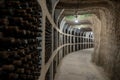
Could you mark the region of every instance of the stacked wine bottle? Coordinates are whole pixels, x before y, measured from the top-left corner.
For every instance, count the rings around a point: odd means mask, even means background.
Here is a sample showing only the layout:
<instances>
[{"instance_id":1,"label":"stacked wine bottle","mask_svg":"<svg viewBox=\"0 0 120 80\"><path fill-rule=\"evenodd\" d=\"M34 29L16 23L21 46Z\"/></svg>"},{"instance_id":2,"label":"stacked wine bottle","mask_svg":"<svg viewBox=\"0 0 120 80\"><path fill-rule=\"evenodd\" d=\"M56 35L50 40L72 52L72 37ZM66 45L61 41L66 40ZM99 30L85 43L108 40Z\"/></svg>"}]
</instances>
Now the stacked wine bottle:
<instances>
[{"instance_id":1,"label":"stacked wine bottle","mask_svg":"<svg viewBox=\"0 0 120 80\"><path fill-rule=\"evenodd\" d=\"M41 52L42 46L40 45L41 41L41 32L42 34L41 21L42 16L41 13L41 9L37 1L38 0L2 0L0 3L2 3L2 5L0 5L0 79L3 80L37 80L40 75L41 65Z\"/></svg>"},{"instance_id":2,"label":"stacked wine bottle","mask_svg":"<svg viewBox=\"0 0 120 80\"><path fill-rule=\"evenodd\" d=\"M45 35L45 62L47 63L52 53L52 28L50 23L48 19L46 17L46 22Z\"/></svg>"}]
</instances>

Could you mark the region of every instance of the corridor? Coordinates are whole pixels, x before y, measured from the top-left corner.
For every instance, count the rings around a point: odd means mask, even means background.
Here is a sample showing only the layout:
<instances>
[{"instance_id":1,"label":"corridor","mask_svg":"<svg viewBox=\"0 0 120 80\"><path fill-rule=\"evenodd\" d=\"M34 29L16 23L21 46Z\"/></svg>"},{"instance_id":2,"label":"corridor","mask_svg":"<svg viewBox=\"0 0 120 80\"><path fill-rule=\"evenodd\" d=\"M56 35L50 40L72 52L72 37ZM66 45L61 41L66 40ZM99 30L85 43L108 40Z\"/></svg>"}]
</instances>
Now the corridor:
<instances>
[{"instance_id":1,"label":"corridor","mask_svg":"<svg viewBox=\"0 0 120 80\"><path fill-rule=\"evenodd\" d=\"M56 75L55 80L109 80L105 75L104 70L99 67L95 66L91 61L91 56L93 52L93 48L89 49L87 49L74 52L64 57L59 66L59 68Z\"/></svg>"},{"instance_id":2,"label":"corridor","mask_svg":"<svg viewBox=\"0 0 120 80\"><path fill-rule=\"evenodd\" d=\"M0 80L120 80L120 0L0 0Z\"/></svg>"}]
</instances>

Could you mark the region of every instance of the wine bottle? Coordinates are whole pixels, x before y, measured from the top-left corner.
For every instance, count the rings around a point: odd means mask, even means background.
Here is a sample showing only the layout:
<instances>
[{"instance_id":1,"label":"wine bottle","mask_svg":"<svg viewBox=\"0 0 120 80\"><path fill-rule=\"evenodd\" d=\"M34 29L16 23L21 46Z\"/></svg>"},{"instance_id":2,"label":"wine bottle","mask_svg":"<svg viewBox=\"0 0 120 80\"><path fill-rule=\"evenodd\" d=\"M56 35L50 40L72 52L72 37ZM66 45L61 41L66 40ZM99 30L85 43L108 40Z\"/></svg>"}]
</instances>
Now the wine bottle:
<instances>
[{"instance_id":1,"label":"wine bottle","mask_svg":"<svg viewBox=\"0 0 120 80\"><path fill-rule=\"evenodd\" d=\"M26 9L29 8L29 3L27 2L23 2L27 0L23 0L20 5L21 5L22 9Z\"/></svg>"},{"instance_id":2,"label":"wine bottle","mask_svg":"<svg viewBox=\"0 0 120 80\"><path fill-rule=\"evenodd\" d=\"M25 57L26 53L25 55L25 49L19 49L18 51L18 55L22 56L20 57Z\"/></svg>"},{"instance_id":3,"label":"wine bottle","mask_svg":"<svg viewBox=\"0 0 120 80\"><path fill-rule=\"evenodd\" d=\"M7 51L0 51L0 59L6 59L10 56L9 55Z\"/></svg>"},{"instance_id":4,"label":"wine bottle","mask_svg":"<svg viewBox=\"0 0 120 80\"><path fill-rule=\"evenodd\" d=\"M20 80L27 80L27 75L23 74L20 74L19 77Z\"/></svg>"},{"instance_id":5,"label":"wine bottle","mask_svg":"<svg viewBox=\"0 0 120 80\"><path fill-rule=\"evenodd\" d=\"M22 22L23 22L23 18L21 17L8 17L9 23L10 26L21 26ZM18 27L20 28L22 27Z\"/></svg>"},{"instance_id":6,"label":"wine bottle","mask_svg":"<svg viewBox=\"0 0 120 80\"><path fill-rule=\"evenodd\" d=\"M11 48L16 46L16 42L15 38L0 38L0 45L1 43L0 49L11 49Z\"/></svg>"},{"instance_id":7,"label":"wine bottle","mask_svg":"<svg viewBox=\"0 0 120 80\"><path fill-rule=\"evenodd\" d=\"M15 68L14 65L9 65L11 64L7 65L3 65L2 67L2 70L8 71L12 71L16 69Z\"/></svg>"},{"instance_id":8,"label":"wine bottle","mask_svg":"<svg viewBox=\"0 0 120 80\"><path fill-rule=\"evenodd\" d=\"M16 0L17 1L12 0L14 1L6 1L6 7L18 9L21 9L20 2Z\"/></svg>"},{"instance_id":9,"label":"wine bottle","mask_svg":"<svg viewBox=\"0 0 120 80\"><path fill-rule=\"evenodd\" d=\"M13 9L2 8L1 10L0 8L0 18L5 18L6 17L11 16L15 13L13 13Z\"/></svg>"},{"instance_id":10,"label":"wine bottle","mask_svg":"<svg viewBox=\"0 0 120 80\"><path fill-rule=\"evenodd\" d=\"M25 69L25 74L31 74L32 73L30 69Z\"/></svg>"},{"instance_id":11,"label":"wine bottle","mask_svg":"<svg viewBox=\"0 0 120 80\"><path fill-rule=\"evenodd\" d=\"M19 74L24 74L25 73L25 69L23 68L17 68L15 72Z\"/></svg>"},{"instance_id":12,"label":"wine bottle","mask_svg":"<svg viewBox=\"0 0 120 80\"><path fill-rule=\"evenodd\" d=\"M3 34L4 32L4 36L8 37L7 36L15 37L15 34L18 34L19 30L20 29L16 26L5 26ZM16 35L16 37L17 37L17 36Z\"/></svg>"},{"instance_id":13,"label":"wine bottle","mask_svg":"<svg viewBox=\"0 0 120 80\"><path fill-rule=\"evenodd\" d=\"M9 23L8 19L6 18L8 17L0 19L0 25L8 25Z\"/></svg>"},{"instance_id":14,"label":"wine bottle","mask_svg":"<svg viewBox=\"0 0 120 80\"><path fill-rule=\"evenodd\" d=\"M24 19L27 15L26 11L23 9L15 9L13 10L14 14L13 12L13 17L22 17Z\"/></svg>"},{"instance_id":15,"label":"wine bottle","mask_svg":"<svg viewBox=\"0 0 120 80\"><path fill-rule=\"evenodd\" d=\"M15 73L9 73L8 80L17 80L19 75Z\"/></svg>"},{"instance_id":16,"label":"wine bottle","mask_svg":"<svg viewBox=\"0 0 120 80\"><path fill-rule=\"evenodd\" d=\"M29 60L33 59L32 58L31 54L27 55L26 54L26 58Z\"/></svg>"},{"instance_id":17,"label":"wine bottle","mask_svg":"<svg viewBox=\"0 0 120 80\"><path fill-rule=\"evenodd\" d=\"M15 66L21 66L22 65L22 61L20 60L14 60L13 63Z\"/></svg>"},{"instance_id":18,"label":"wine bottle","mask_svg":"<svg viewBox=\"0 0 120 80\"><path fill-rule=\"evenodd\" d=\"M26 57L24 57L23 59L22 57L22 62L23 64L27 64L28 61Z\"/></svg>"}]
</instances>

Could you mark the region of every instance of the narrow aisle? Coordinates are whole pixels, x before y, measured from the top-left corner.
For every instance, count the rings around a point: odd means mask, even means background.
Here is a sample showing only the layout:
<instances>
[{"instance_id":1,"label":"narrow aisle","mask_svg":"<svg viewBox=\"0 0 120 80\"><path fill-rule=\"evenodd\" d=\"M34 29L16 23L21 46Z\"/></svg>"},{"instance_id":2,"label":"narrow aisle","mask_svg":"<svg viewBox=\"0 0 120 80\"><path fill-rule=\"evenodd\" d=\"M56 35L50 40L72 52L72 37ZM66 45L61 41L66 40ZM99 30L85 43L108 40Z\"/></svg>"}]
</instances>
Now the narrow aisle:
<instances>
[{"instance_id":1,"label":"narrow aisle","mask_svg":"<svg viewBox=\"0 0 120 80\"><path fill-rule=\"evenodd\" d=\"M85 49L87 50L83 50L72 53L66 56L62 61L59 67L59 69L56 75L55 80L108 80L103 74L102 76L102 71L99 71L97 67L91 62L91 54L93 53L93 49ZM100 70L102 70L101 68Z\"/></svg>"}]
</instances>

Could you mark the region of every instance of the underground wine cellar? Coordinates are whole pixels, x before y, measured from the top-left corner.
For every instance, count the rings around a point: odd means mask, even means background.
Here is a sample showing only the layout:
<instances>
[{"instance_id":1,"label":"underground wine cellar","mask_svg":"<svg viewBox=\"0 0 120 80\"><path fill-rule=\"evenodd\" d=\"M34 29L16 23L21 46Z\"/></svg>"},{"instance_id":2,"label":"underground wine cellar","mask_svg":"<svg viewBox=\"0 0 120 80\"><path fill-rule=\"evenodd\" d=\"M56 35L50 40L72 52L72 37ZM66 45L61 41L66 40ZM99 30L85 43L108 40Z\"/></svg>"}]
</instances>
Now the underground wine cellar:
<instances>
[{"instance_id":1,"label":"underground wine cellar","mask_svg":"<svg viewBox=\"0 0 120 80\"><path fill-rule=\"evenodd\" d=\"M120 80L120 21L120 0L0 0L0 80Z\"/></svg>"}]
</instances>

